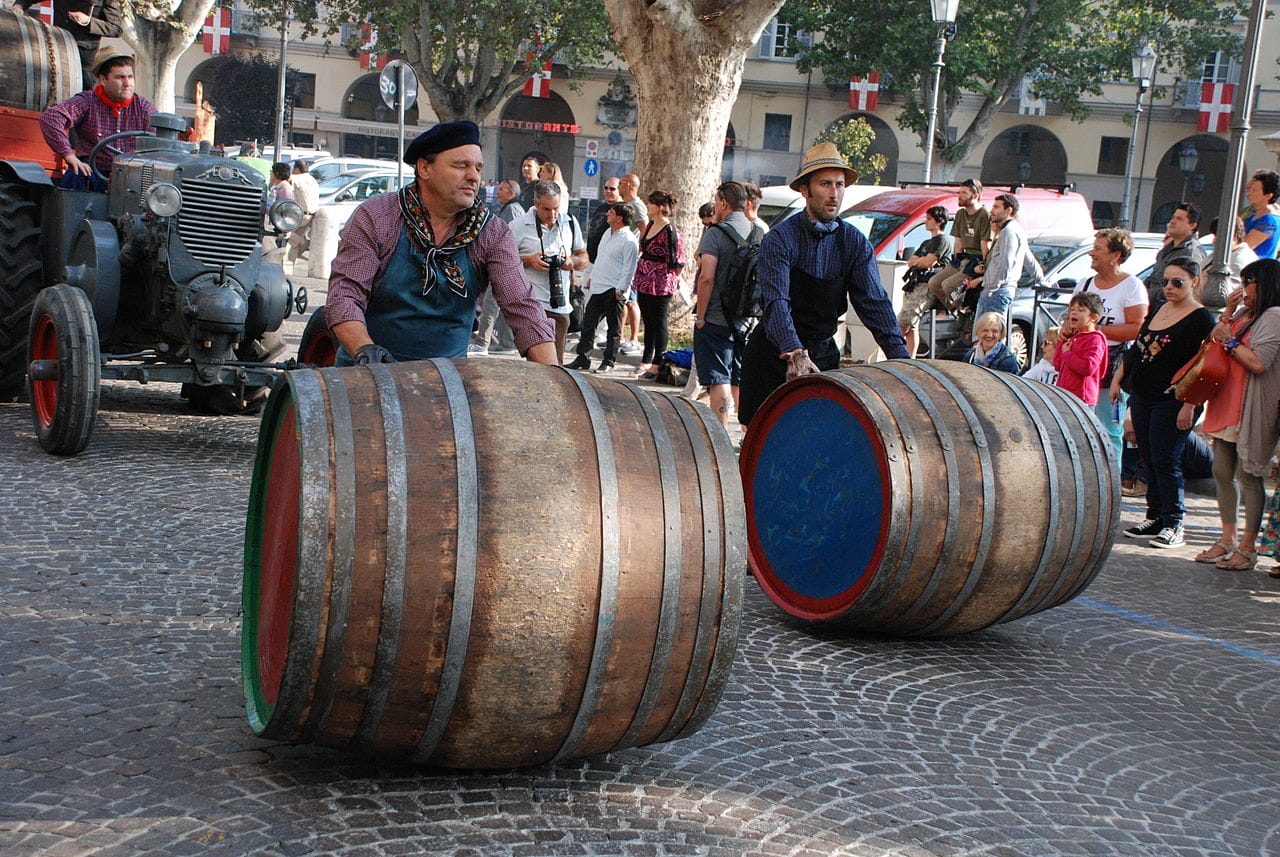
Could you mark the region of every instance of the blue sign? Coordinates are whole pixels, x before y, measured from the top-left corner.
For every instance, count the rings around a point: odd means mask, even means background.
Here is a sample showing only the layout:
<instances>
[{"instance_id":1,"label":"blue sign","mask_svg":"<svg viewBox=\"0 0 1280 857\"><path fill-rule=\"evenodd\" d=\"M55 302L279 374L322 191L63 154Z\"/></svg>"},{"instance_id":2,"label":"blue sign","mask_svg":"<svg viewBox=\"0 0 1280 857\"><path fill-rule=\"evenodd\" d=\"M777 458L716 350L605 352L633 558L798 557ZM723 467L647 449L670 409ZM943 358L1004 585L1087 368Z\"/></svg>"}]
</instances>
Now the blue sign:
<instances>
[{"instance_id":1,"label":"blue sign","mask_svg":"<svg viewBox=\"0 0 1280 857\"><path fill-rule=\"evenodd\" d=\"M593 158L585 159L584 166L584 171L587 177L593 177L599 173L599 162Z\"/></svg>"}]
</instances>

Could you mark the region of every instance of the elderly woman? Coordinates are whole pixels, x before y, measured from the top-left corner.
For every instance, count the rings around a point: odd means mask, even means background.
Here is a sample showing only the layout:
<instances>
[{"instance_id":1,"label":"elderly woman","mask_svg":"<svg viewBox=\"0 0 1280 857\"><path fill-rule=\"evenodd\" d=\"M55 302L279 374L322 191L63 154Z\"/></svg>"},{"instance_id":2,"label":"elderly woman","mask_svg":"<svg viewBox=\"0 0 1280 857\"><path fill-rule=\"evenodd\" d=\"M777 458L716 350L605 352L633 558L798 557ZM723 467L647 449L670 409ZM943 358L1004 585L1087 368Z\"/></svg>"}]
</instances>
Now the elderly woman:
<instances>
[{"instance_id":1,"label":"elderly woman","mask_svg":"<svg viewBox=\"0 0 1280 857\"><path fill-rule=\"evenodd\" d=\"M1241 271L1242 288L1229 294L1222 321L1212 331L1211 338L1222 343L1232 359L1230 375L1209 400L1203 430L1213 438L1214 460L1213 467L1222 532L1220 540L1195 557L1196 562L1213 563L1221 570L1238 571L1253 569L1257 558L1256 544L1265 502L1264 480L1277 439L1277 404L1280 400L1280 299L1280 262L1266 258L1245 266ZM1243 499L1244 527L1237 533L1237 508Z\"/></svg>"},{"instance_id":2,"label":"elderly woman","mask_svg":"<svg viewBox=\"0 0 1280 857\"><path fill-rule=\"evenodd\" d=\"M1130 405L1139 453L1148 464L1147 519L1123 532L1128 538L1147 539L1150 547L1175 548L1184 544L1182 524L1185 511L1181 457L1196 417L1195 406L1177 401L1171 389L1173 375L1194 356L1214 326L1214 316L1196 299L1200 270L1198 263L1189 257L1176 257L1168 262L1163 273L1163 294L1167 301L1145 319L1127 356L1116 369L1110 387L1110 402L1118 404L1122 399L1121 383L1127 376L1132 382Z\"/></svg>"},{"instance_id":3,"label":"elderly woman","mask_svg":"<svg viewBox=\"0 0 1280 857\"><path fill-rule=\"evenodd\" d=\"M640 255L634 279L636 295L643 322L643 354L636 374L647 380L656 379L658 366L666 349L668 336L667 319L669 303L678 286L680 273L686 263L686 253L682 237L671 221L672 210L677 200L673 193L656 189L647 198L648 223L642 228L639 243Z\"/></svg>"},{"instance_id":4,"label":"elderly woman","mask_svg":"<svg viewBox=\"0 0 1280 857\"><path fill-rule=\"evenodd\" d=\"M1110 386L1119 354L1131 343L1141 327L1148 308L1147 287L1136 277L1125 272L1121 267L1133 250L1132 236L1127 230L1111 228L1098 231L1089 255L1095 275L1084 279L1075 287L1075 292L1095 292L1102 301L1103 311L1097 327L1107 338L1109 369L1102 379L1103 390ZM1105 395L1100 395L1095 414L1113 441L1118 461L1124 455L1123 423L1128 395L1121 393L1117 408Z\"/></svg>"}]
</instances>

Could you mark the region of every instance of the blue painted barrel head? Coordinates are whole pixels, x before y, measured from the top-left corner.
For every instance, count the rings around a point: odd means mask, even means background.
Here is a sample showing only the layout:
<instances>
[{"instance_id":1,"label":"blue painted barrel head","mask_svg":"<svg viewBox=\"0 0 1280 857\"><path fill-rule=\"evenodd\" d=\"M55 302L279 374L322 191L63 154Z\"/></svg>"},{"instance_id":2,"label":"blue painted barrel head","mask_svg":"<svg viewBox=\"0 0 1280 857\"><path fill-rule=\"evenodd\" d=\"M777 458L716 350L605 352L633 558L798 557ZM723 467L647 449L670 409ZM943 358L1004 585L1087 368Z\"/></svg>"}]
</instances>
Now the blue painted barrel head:
<instances>
[{"instance_id":1,"label":"blue painted barrel head","mask_svg":"<svg viewBox=\"0 0 1280 857\"><path fill-rule=\"evenodd\" d=\"M871 418L850 396L849 391L827 382L792 384L769 399L753 421L741 457L747 508L750 563L758 581L775 603L791 614L806 619L832 618L847 610L868 586L884 552L890 518L891 487L883 444Z\"/></svg>"}]
</instances>

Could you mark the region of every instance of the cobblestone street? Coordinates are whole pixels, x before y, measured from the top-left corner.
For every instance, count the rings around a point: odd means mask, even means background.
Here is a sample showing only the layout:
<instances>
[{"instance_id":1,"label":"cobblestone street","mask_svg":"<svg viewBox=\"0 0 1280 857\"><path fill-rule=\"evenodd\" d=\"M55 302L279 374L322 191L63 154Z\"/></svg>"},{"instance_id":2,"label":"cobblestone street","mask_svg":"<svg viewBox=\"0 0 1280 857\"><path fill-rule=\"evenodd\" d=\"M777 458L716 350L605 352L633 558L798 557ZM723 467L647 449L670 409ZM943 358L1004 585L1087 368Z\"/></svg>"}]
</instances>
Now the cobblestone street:
<instances>
[{"instance_id":1,"label":"cobblestone street","mask_svg":"<svg viewBox=\"0 0 1280 857\"><path fill-rule=\"evenodd\" d=\"M1280 584L1260 571L1232 575L1189 560L1216 537L1214 500L1189 494L1188 546L1163 553L1121 538L1105 570L1079 600L1027 619L948 641L904 641L815 630L789 620L748 580L739 654L723 702L701 732L679 741L536 769L472 774L379 764L327 750L254 738L244 715L239 663L240 558L258 418L192 416L172 385L106 384L96 435L87 451L72 460L47 457L35 442L27 405L0 404L0 691L0 855L725 855L851 855L907 857L966 855L1280 855ZM1144 510L1126 501L1126 524Z\"/></svg>"}]
</instances>

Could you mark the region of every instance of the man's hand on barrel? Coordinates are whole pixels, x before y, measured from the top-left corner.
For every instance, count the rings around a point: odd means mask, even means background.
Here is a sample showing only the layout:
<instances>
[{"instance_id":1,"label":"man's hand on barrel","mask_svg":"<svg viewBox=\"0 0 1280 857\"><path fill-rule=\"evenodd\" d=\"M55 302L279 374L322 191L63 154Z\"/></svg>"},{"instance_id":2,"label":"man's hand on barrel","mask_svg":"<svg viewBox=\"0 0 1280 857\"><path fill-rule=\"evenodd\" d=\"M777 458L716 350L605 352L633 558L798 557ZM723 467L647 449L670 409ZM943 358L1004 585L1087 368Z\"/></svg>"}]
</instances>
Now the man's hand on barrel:
<instances>
[{"instance_id":1,"label":"man's hand on barrel","mask_svg":"<svg viewBox=\"0 0 1280 857\"><path fill-rule=\"evenodd\" d=\"M810 359L807 349L802 348L787 353L787 362L786 381L790 381L807 374L815 374L821 371Z\"/></svg>"},{"instance_id":2,"label":"man's hand on barrel","mask_svg":"<svg viewBox=\"0 0 1280 857\"><path fill-rule=\"evenodd\" d=\"M353 358L355 365L365 365L381 363L392 363L396 362L395 358L383 347L374 343L369 343L359 348Z\"/></svg>"}]
</instances>

